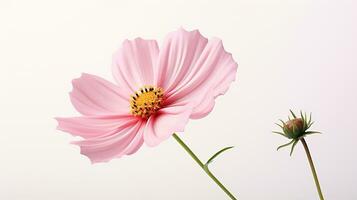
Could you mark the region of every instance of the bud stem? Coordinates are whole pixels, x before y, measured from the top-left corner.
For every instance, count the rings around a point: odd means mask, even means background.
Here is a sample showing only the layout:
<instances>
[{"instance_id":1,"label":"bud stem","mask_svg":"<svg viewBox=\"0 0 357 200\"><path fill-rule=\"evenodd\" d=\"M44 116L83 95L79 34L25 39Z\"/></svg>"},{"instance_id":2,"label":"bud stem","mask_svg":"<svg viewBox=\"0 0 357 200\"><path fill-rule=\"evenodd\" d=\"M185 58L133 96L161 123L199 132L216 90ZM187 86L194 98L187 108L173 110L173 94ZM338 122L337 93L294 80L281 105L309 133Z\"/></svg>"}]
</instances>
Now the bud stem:
<instances>
[{"instance_id":1,"label":"bud stem","mask_svg":"<svg viewBox=\"0 0 357 200\"><path fill-rule=\"evenodd\" d=\"M299 140L301 141L303 145L308 159L313 176L316 186L320 199L320 200L324 200L324 199L319 182L317 175L316 170L314 166L312 158L307 144L304 138L303 137Z\"/></svg>"},{"instance_id":2,"label":"bud stem","mask_svg":"<svg viewBox=\"0 0 357 200\"><path fill-rule=\"evenodd\" d=\"M174 133L173 136L174 138L186 151L197 163L206 173L226 194L233 200L237 200L229 190L219 181L203 163L194 153L179 137L178 135Z\"/></svg>"}]
</instances>

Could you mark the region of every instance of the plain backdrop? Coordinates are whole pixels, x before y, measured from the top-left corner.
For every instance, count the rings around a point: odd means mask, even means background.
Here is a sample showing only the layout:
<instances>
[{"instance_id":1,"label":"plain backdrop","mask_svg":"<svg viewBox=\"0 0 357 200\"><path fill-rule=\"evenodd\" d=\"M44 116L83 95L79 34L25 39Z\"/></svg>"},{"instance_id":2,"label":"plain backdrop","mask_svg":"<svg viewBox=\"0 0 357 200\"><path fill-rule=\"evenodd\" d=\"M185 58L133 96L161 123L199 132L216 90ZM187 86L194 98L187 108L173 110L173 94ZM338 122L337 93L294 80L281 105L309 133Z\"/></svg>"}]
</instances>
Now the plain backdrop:
<instances>
[{"instance_id":1,"label":"plain backdrop","mask_svg":"<svg viewBox=\"0 0 357 200\"><path fill-rule=\"evenodd\" d=\"M276 152L276 147L289 141L270 132L279 128L273 124L280 119L286 119L289 110L312 112L315 121L314 130L323 131L322 135L307 137L317 169L323 191L327 200L357 200L356 180L357 176L357 137L356 133L357 105L357 53L356 2L340 0L296 0L198 1L188 0L166 1L123 1L65 0L61 1L35 0L0 0L0 200L99 200L136 200L151 199L160 200L203 199L208 200L227 199L224 193L214 184L172 138L155 148L144 146L136 154L106 163L91 165L87 158L79 154L79 149L68 142L78 139L56 130L57 123L53 118L57 116L78 116L69 100L68 93L71 89L71 80L78 77L83 72L99 75L111 81L111 56L124 39L140 37L162 41L166 34L181 27L189 30L198 29L204 36L221 38L227 51L231 52L239 64L237 79L231 86L227 94L217 99L215 108L209 116L203 119L190 121L182 137L204 161L222 147L233 145L237 147L219 157L211 166L212 170L231 191L241 200L316 200L318 197L302 144L298 145L294 154L291 158L287 149Z\"/></svg>"}]
</instances>

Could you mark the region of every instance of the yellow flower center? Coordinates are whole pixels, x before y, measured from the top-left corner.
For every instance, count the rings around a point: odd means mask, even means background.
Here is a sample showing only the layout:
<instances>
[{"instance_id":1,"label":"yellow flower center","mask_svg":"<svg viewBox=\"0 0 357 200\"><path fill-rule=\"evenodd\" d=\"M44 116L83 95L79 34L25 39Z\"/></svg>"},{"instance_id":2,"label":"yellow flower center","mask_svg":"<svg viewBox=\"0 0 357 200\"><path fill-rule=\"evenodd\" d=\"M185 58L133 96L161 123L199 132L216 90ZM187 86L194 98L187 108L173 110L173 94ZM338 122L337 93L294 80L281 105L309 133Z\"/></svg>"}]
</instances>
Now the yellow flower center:
<instances>
[{"instance_id":1,"label":"yellow flower center","mask_svg":"<svg viewBox=\"0 0 357 200\"><path fill-rule=\"evenodd\" d=\"M161 107L163 100L163 89L158 87L150 86L145 86L136 91L135 93L131 98L130 104L131 110L130 112L135 116L140 116L138 117L146 118L150 117L150 115L154 114Z\"/></svg>"}]
</instances>

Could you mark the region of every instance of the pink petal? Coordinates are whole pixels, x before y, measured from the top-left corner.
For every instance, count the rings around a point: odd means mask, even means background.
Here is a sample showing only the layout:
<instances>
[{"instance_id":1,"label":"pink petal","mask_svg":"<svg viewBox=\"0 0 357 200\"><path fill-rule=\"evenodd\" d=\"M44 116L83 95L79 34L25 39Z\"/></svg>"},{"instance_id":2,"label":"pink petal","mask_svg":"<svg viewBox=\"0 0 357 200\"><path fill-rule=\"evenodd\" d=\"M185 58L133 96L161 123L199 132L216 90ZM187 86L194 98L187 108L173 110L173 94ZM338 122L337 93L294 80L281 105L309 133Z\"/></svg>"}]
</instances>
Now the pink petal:
<instances>
[{"instance_id":1,"label":"pink petal","mask_svg":"<svg viewBox=\"0 0 357 200\"><path fill-rule=\"evenodd\" d=\"M237 64L233 59L231 55L224 50L221 40L215 38L208 41L197 31L188 32L182 29L169 35L164 44L164 49L160 52L159 63L159 67L162 72L162 78L159 82L165 90L168 104L178 102L192 102L194 107L190 118L201 118L207 115L214 107L214 101L217 96L224 94L227 90L231 82L235 80L237 68Z\"/></svg>"},{"instance_id":2,"label":"pink petal","mask_svg":"<svg viewBox=\"0 0 357 200\"><path fill-rule=\"evenodd\" d=\"M167 36L164 42L163 46L160 51L159 58L159 78L157 82L157 85L165 89L166 93L170 91L178 85L193 69L194 65L197 61L205 47L208 41L208 40L201 35L198 30L193 31L189 32L183 29L178 29L180 30L171 33Z\"/></svg>"},{"instance_id":3,"label":"pink petal","mask_svg":"<svg viewBox=\"0 0 357 200\"><path fill-rule=\"evenodd\" d=\"M84 115L109 115L126 114L130 112L129 101L130 95L123 92L123 89L99 77L92 75L83 73L81 77L72 81L73 89L70 95L72 103L77 110Z\"/></svg>"},{"instance_id":4,"label":"pink petal","mask_svg":"<svg viewBox=\"0 0 357 200\"><path fill-rule=\"evenodd\" d=\"M186 124L188 123L189 117L192 111L191 105L173 105L172 107L168 107L160 109L156 115L151 116L147 122L144 133L144 140L147 145L151 146L155 146L170 137L173 133L178 132L183 132Z\"/></svg>"},{"instance_id":5,"label":"pink petal","mask_svg":"<svg viewBox=\"0 0 357 200\"><path fill-rule=\"evenodd\" d=\"M127 90L126 92L132 94L141 87L145 85L153 85L155 77L157 73L157 69L156 68L159 49L156 40L146 40L139 38L132 40L125 40L122 45L120 49L114 54L113 59L113 65L112 67L113 75L118 84Z\"/></svg>"},{"instance_id":6,"label":"pink petal","mask_svg":"<svg viewBox=\"0 0 357 200\"><path fill-rule=\"evenodd\" d=\"M84 116L80 117L62 118L56 118L58 125L57 129L66 132L70 133L75 136L80 136L84 138L92 138L102 136L108 133L116 130L128 124L128 122L135 122L139 120L131 115L116 115L114 116Z\"/></svg>"},{"instance_id":7,"label":"pink petal","mask_svg":"<svg viewBox=\"0 0 357 200\"><path fill-rule=\"evenodd\" d=\"M85 155L90 159L92 163L102 162L106 162L114 158L119 158L125 155L133 154L142 146L143 142L143 133L145 122L141 120L136 120L136 122L132 122L128 121L126 125L103 136L88 139L81 141L73 142L81 147L81 154Z\"/></svg>"}]
</instances>

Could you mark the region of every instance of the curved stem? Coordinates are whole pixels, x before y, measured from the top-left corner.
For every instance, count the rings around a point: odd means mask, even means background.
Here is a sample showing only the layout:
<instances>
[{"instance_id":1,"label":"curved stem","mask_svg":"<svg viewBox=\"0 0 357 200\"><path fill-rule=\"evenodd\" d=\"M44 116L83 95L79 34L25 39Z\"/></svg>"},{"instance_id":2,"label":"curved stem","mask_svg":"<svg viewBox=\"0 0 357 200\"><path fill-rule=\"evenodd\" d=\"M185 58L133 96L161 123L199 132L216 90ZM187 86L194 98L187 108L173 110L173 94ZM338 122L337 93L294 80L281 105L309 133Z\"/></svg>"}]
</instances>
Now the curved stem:
<instances>
[{"instance_id":1,"label":"curved stem","mask_svg":"<svg viewBox=\"0 0 357 200\"><path fill-rule=\"evenodd\" d=\"M233 200L237 200L229 190L213 175L210 171L207 166L202 163L202 162L194 153L179 137L178 135L174 133L173 136L174 138L186 151L196 162L206 173L226 194Z\"/></svg>"},{"instance_id":2,"label":"curved stem","mask_svg":"<svg viewBox=\"0 0 357 200\"><path fill-rule=\"evenodd\" d=\"M319 182L317 175L316 170L314 166L312 158L307 144L304 138L301 138L300 141L301 141L303 145L309 162L310 166L314 179L316 186L320 199L320 200L324 200L324 199Z\"/></svg>"}]
</instances>

